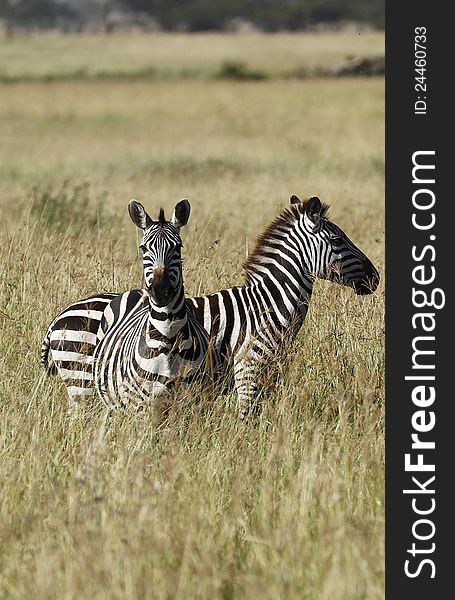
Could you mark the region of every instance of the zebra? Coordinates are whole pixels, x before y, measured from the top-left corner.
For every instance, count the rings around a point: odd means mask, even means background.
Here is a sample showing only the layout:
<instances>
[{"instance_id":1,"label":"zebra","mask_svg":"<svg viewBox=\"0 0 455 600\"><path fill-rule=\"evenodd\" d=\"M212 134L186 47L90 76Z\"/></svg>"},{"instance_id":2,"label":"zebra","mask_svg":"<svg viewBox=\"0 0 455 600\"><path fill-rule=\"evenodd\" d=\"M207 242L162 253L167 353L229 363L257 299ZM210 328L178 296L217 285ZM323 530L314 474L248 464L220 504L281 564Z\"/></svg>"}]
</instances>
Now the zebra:
<instances>
[{"instance_id":1,"label":"zebra","mask_svg":"<svg viewBox=\"0 0 455 600\"><path fill-rule=\"evenodd\" d=\"M193 306L196 317L210 336L216 349L233 371L241 419L252 407L252 402L258 390L258 374L267 369L276 356L282 356L299 331L304 321L312 294L315 279L320 278L353 288L357 295L366 295L375 291L379 283L378 271L366 256L328 216L329 206L313 196L302 202L295 194L290 199L290 206L281 212L257 239L255 247L243 265L246 275L245 285L221 290L213 294L188 299Z\"/></svg>"},{"instance_id":2,"label":"zebra","mask_svg":"<svg viewBox=\"0 0 455 600\"><path fill-rule=\"evenodd\" d=\"M175 207L171 220L167 221L161 208L157 222L152 220L142 205L137 200L131 200L128 206L129 215L134 224L144 232L140 246L143 253L143 262L145 289L131 290L114 298L105 308L98 332L98 342L93 353L93 376L95 388L100 398L108 408L129 407L139 409L162 393L187 383L195 378L207 376L208 380L216 379L220 361L210 342L208 335L187 305L183 283L180 229L189 221L190 205L187 199L182 199Z\"/></svg>"},{"instance_id":3,"label":"zebra","mask_svg":"<svg viewBox=\"0 0 455 600\"><path fill-rule=\"evenodd\" d=\"M357 295L370 294L376 290L380 280L378 272L369 259L328 216L329 207L315 195L302 201L292 194L289 206L280 213L257 239L254 249L244 264L246 279L244 285L221 290L213 294L186 299L196 319L203 327L221 358L224 371L232 374L238 399L240 417L244 418L251 406L258 389L257 375L260 370L269 364L271 359L280 354L295 337L303 324L312 294L315 279L320 278L353 288ZM115 299L118 294L105 294Z\"/></svg>"},{"instance_id":4,"label":"zebra","mask_svg":"<svg viewBox=\"0 0 455 600\"><path fill-rule=\"evenodd\" d=\"M41 353L41 365L50 374L57 372L65 384L70 412L96 390L104 404L110 408L129 405L140 407L143 402L180 382L187 382L197 375L216 379L219 360L218 355L210 345L206 332L195 319L192 311L185 302L182 270L180 229L189 221L190 205L187 199L182 199L175 207L171 221L166 221L162 208L157 221L153 221L139 202L131 200L128 207L130 218L144 233L140 247L143 253L145 289L133 289L123 294L104 293L89 297L68 306L50 324L43 341Z\"/></svg>"}]
</instances>

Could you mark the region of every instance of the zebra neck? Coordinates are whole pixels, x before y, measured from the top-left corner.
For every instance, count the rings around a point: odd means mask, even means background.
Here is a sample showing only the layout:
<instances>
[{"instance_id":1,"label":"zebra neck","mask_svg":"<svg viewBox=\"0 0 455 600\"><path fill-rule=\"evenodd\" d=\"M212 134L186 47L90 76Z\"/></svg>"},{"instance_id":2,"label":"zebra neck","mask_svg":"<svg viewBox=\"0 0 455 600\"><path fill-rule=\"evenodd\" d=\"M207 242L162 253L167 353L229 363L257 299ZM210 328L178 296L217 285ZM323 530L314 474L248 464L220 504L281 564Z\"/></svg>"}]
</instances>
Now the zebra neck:
<instances>
[{"instance_id":1,"label":"zebra neck","mask_svg":"<svg viewBox=\"0 0 455 600\"><path fill-rule=\"evenodd\" d=\"M296 278L287 273L277 274L269 274L256 283L267 295L271 302L270 307L276 306L280 308L283 313L283 317L287 315L290 321L294 320L296 313L301 313L304 308L305 312L311 298L313 286L313 279L303 276Z\"/></svg>"},{"instance_id":2,"label":"zebra neck","mask_svg":"<svg viewBox=\"0 0 455 600\"><path fill-rule=\"evenodd\" d=\"M147 317L147 331L152 337L156 337L157 330L163 338L170 339L174 338L183 330L187 330L188 318L184 292L182 287L168 306L161 307L157 306L149 294L149 309Z\"/></svg>"}]
</instances>

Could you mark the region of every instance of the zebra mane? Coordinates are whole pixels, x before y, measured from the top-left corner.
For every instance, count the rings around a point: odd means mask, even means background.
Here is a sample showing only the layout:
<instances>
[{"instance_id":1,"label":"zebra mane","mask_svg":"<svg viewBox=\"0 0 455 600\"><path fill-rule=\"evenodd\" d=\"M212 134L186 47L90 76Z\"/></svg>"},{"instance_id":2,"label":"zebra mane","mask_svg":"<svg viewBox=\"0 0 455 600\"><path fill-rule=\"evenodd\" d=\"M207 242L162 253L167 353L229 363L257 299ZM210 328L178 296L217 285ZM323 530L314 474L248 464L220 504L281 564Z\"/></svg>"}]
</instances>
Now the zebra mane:
<instances>
[{"instance_id":1,"label":"zebra mane","mask_svg":"<svg viewBox=\"0 0 455 600\"><path fill-rule=\"evenodd\" d=\"M304 215L309 199L307 199L287 207L268 225L263 233L258 236L254 248L242 265L247 275L247 283L250 278L250 267L255 264L257 258L263 254L263 248L274 236L276 229L290 228L303 213ZM329 205L322 203L321 218L328 218Z\"/></svg>"},{"instance_id":2,"label":"zebra mane","mask_svg":"<svg viewBox=\"0 0 455 600\"><path fill-rule=\"evenodd\" d=\"M162 208L160 208L159 216L158 221L159 225L162 226L166 223L165 215L164 213L164 209Z\"/></svg>"}]
</instances>

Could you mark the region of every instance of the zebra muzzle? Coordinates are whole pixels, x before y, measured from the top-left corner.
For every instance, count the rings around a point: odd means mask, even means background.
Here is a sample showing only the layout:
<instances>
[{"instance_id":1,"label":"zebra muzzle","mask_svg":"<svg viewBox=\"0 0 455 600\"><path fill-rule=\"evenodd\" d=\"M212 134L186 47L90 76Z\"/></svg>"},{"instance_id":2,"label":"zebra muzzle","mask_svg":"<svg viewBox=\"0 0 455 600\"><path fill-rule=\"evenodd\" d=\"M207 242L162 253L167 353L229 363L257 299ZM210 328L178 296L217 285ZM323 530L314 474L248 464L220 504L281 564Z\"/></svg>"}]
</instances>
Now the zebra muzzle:
<instances>
[{"instance_id":1,"label":"zebra muzzle","mask_svg":"<svg viewBox=\"0 0 455 600\"><path fill-rule=\"evenodd\" d=\"M363 265L364 269L364 275L360 280L354 281L353 285L356 295L366 295L370 294L376 290L379 284L380 280L379 273L370 261L369 261Z\"/></svg>"},{"instance_id":2,"label":"zebra muzzle","mask_svg":"<svg viewBox=\"0 0 455 600\"><path fill-rule=\"evenodd\" d=\"M165 268L154 269L152 282L148 288L148 291L153 301L158 307L162 307L168 305L175 295L175 291L170 281L168 272Z\"/></svg>"}]
</instances>

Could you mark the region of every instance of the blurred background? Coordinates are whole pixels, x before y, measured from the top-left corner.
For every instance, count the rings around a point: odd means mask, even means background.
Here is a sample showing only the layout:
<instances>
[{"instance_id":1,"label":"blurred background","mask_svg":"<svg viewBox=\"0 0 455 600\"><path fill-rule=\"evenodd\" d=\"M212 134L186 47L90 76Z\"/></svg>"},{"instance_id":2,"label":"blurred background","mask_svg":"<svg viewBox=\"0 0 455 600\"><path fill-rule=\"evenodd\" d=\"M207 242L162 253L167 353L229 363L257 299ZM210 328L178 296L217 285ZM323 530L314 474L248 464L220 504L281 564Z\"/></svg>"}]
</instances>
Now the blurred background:
<instances>
[{"instance_id":1,"label":"blurred background","mask_svg":"<svg viewBox=\"0 0 455 600\"><path fill-rule=\"evenodd\" d=\"M106 210L121 211L128 196L136 194L155 204L175 195L189 195L216 211L215 198L231 199L227 206L256 202L261 195L261 213L270 217L290 194L325 193L327 202L334 192L355 188L362 204L373 188L363 193L367 177L383 175L383 152L384 0L120 0L0 0L0 172L7 212L30 207L30 197L49 193L54 200L63 186L67 189L85 187L89 205L94 197L105 198Z\"/></svg>"},{"instance_id":2,"label":"blurred background","mask_svg":"<svg viewBox=\"0 0 455 600\"><path fill-rule=\"evenodd\" d=\"M6 31L10 34L18 30L43 30L56 29L63 32L102 31L109 32L134 28L144 31L235 31L241 29L255 29L272 32L281 30L300 31L322 26L336 26L349 22L380 29L384 27L384 0L218 0L214 2L210 0L0 0L0 18Z\"/></svg>"}]
</instances>

